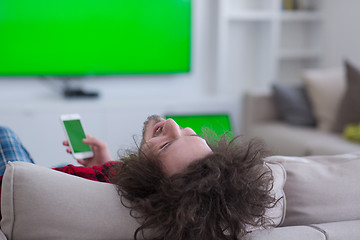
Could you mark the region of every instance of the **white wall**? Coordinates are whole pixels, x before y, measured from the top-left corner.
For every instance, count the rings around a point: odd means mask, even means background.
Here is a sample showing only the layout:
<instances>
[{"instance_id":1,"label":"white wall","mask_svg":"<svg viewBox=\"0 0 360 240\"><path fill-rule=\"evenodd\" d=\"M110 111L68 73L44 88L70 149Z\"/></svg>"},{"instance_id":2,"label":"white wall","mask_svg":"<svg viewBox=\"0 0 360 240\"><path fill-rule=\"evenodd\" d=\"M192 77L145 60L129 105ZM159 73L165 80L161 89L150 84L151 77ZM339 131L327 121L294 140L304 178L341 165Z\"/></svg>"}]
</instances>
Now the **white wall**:
<instances>
[{"instance_id":1,"label":"white wall","mask_svg":"<svg viewBox=\"0 0 360 240\"><path fill-rule=\"evenodd\" d=\"M143 120L150 113L181 112L196 112L227 111L231 113L237 131L241 125L239 96L217 96L214 87L216 83L216 48L217 0L193 0L193 24L192 73L167 76L137 77L127 77L91 78L80 81L86 89L100 90L101 96L100 100L88 101L63 100L59 93L61 86L58 81L53 80L27 79L0 79L0 125L6 125L15 129L22 138L37 162L42 165L49 166L62 163L65 158L71 162L71 158L67 158L60 143L64 136L58 121L59 114L64 113L78 112L82 114L87 127L92 134L108 141L115 157L117 148L126 147L133 145L133 134L140 135ZM325 17L324 46L324 52L323 65L327 67L339 66L344 56L360 60L360 33L358 29L360 1L356 0L323 0Z\"/></svg>"},{"instance_id":2,"label":"white wall","mask_svg":"<svg viewBox=\"0 0 360 240\"><path fill-rule=\"evenodd\" d=\"M360 30L359 26L360 20L360 13L359 15L360 4L360 0L323 0L325 21L324 22L324 50L323 67L335 67L342 66L342 62L344 58L349 58L360 62Z\"/></svg>"},{"instance_id":3,"label":"white wall","mask_svg":"<svg viewBox=\"0 0 360 240\"><path fill-rule=\"evenodd\" d=\"M150 114L180 113L213 112L228 112L234 116L235 130L237 130L239 119L237 98L216 98L210 91L212 82L214 82L216 68L215 63L216 44L215 40L215 29L216 17L215 0L193 0L192 53L192 69L190 73L158 76L130 76L89 78L73 81L72 84L81 86L89 90L97 90L101 95L100 99L88 100L65 100L61 96L62 83L56 79L17 78L6 78L0 80L0 125L9 126L17 132L37 163L49 167L68 162L74 163L71 156L67 156L61 144L64 137L58 118L61 113L81 113L87 132L108 142L112 155L116 158L117 150L135 146L133 139L134 135L140 137L143 120Z\"/></svg>"},{"instance_id":4,"label":"white wall","mask_svg":"<svg viewBox=\"0 0 360 240\"><path fill-rule=\"evenodd\" d=\"M215 17L210 15L214 0L193 0L192 53L192 69L190 73L184 74L178 74L167 76L146 76L138 77L132 76L88 78L80 81L81 85L88 89L95 89L99 90L103 98L115 99L132 97L136 98L161 97L181 97L185 95L208 95L208 83L215 74L213 74L214 68L213 64L215 56L215 48L212 35L213 30L212 19ZM1 79L0 84L0 98L11 98L16 99L20 96L21 98L30 97L48 96L52 95L56 96L61 86L59 82L55 81L48 82L43 80L26 78L27 79Z\"/></svg>"},{"instance_id":5,"label":"white wall","mask_svg":"<svg viewBox=\"0 0 360 240\"><path fill-rule=\"evenodd\" d=\"M102 78L90 78L80 81L85 88L99 90L104 99L124 100L130 98L142 99L155 98L181 98L185 96L199 95L212 96L215 94L213 87L216 82L216 48L217 0L193 0L193 33L192 56L192 73L167 76L139 77L129 76ZM356 0L322 0L325 18L324 23L324 39L323 43L324 49L323 65L328 67L340 65L343 58L348 57L360 60L360 32L358 28L358 22L360 22L360 15L357 13L360 8L360 1ZM4 99L14 101L24 101L25 99L58 98L61 85L56 81L48 81L36 79L1 79L0 84L0 99Z\"/></svg>"}]
</instances>

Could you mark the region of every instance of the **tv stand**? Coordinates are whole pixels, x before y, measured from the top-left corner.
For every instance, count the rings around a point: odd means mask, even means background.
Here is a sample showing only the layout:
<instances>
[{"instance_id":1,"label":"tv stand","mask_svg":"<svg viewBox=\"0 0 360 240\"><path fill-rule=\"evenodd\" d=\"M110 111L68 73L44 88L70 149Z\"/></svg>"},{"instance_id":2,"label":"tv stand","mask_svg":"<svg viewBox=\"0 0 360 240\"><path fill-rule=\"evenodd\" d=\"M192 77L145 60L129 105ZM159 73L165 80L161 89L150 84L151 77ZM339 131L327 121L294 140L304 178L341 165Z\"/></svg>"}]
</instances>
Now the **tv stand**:
<instances>
[{"instance_id":1,"label":"tv stand","mask_svg":"<svg viewBox=\"0 0 360 240\"><path fill-rule=\"evenodd\" d=\"M83 89L79 88L65 88L63 91L63 96L66 98L95 98L99 96L98 92L92 91L84 91Z\"/></svg>"},{"instance_id":2,"label":"tv stand","mask_svg":"<svg viewBox=\"0 0 360 240\"><path fill-rule=\"evenodd\" d=\"M84 88L71 86L71 82L70 84L71 79L69 78L63 78L64 84L63 92L62 92L64 97L67 98L97 98L99 95L99 93L95 91L90 91L82 89Z\"/></svg>"}]
</instances>

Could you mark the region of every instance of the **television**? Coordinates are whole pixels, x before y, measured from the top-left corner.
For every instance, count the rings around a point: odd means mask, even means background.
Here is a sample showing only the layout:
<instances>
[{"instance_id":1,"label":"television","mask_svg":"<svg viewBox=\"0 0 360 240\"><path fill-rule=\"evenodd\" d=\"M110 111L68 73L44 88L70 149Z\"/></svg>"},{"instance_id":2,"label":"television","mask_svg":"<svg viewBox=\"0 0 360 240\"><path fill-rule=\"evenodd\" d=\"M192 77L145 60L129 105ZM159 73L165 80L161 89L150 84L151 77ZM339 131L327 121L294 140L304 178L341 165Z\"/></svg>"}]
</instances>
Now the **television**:
<instances>
[{"instance_id":1,"label":"television","mask_svg":"<svg viewBox=\"0 0 360 240\"><path fill-rule=\"evenodd\" d=\"M190 71L191 53L191 0L48 0L0 0L0 76L55 76L62 77L73 76L147 74L162 74L185 73Z\"/></svg>"}]
</instances>

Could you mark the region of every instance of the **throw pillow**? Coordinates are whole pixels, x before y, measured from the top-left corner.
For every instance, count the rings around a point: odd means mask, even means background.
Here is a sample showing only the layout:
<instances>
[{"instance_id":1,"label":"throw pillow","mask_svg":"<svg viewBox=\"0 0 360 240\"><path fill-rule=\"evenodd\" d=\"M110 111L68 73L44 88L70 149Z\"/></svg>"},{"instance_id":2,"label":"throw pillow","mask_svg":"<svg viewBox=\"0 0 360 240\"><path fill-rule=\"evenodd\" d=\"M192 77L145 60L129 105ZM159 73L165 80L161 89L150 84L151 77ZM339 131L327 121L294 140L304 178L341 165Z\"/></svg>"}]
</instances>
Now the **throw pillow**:
<instances>
[{"instance_id":1,"label":"throw pillow","mask_svg":"<svg viewBox=\"0 0 360 240\"><path fill-rule=\"evenodd\" d=\"M307 94L305 88L302 86L294 86L278 84L273 84L273 94L275 102L280 118L286 122L292 125L307 126L315 126L315 119L312 112L311 106L308 100Z\"/></svg>"},{"instance_id":2,"label":"throw pillow","mask_svg":"<svg viewBox=\"0 0 360 240\"><path fill-rule=\"evenodd\" d=\"M360 179L360 153L348 154L326 156L296 157L280 156L272 156L267 160L281 163L285 169L287 174L286 182L284 188L286 199L286 216L283 225L287 226L300 225L306 225L320 223L344 221L348 221L360 219L360 206L359 202L360 196L360 189L359 185Z\"/></svg>"},{"instance_id":3,"label":"throw pillow","mask_svg":"<svg viewBox=\"0 0 360 240\"><path fill-rule=\"evenodd\" d=\"M343 135L347 140L352 141L360 142L360 124L349 124L344 127Z\"/></svg>"},{"instance_id":4,"label":"throw pillow","mask_svg":"<svg viewBox=\"0 0 360 240\"><path fill-rule=\"evenodd\" d=\"M344 130L345 125L359 123L360 121L360 66L357 65L347 60L345 63L347 87L339 106L336 117L336 120L332 130L339 132Z\"/></svg>"},{"instance_id":5,"label":"throw pillow","mask_svg":"<svg viewBox=\"0 0 360 240\"><path fill-rule=\"evenodd\" d=\"M319 129L325 131L331 131L334 123L337 110L339 104L342 96L345 90L345 80L343 72L341 69L319 69L317 70L308 70L303 73L303 78L305 85L316 121Z\"/></svg>"}]
</instances>

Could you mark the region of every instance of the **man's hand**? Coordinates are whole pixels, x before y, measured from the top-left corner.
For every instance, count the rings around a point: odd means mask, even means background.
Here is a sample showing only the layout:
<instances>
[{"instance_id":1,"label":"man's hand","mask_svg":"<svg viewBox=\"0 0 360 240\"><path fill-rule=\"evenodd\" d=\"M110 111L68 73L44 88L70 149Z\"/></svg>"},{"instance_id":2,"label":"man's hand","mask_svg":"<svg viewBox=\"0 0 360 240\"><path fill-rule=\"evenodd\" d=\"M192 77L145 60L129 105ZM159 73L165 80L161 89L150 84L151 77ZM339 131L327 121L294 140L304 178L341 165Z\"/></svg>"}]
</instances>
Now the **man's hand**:
<instances>
[{"instance_id":1,"label":"man's hand","mask_svg":"<svg viewBox=\"0 0 360 240\"><path fill-rule=\"evenodd\" d=\"M106 143L100 140L89 135L87 135L87 138L82 140L84 143L90 145L91 148L94 153L94 156L90 158L84 159L76 159L78 163L86 167L91 167L95 165L100 165L112 160L108 147ZM63 143L64 146L67 146L66 151L71 154L72 152L69 146L69 142L66 140L64 140Z\"/></svg>"}]
</instances>

